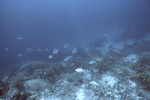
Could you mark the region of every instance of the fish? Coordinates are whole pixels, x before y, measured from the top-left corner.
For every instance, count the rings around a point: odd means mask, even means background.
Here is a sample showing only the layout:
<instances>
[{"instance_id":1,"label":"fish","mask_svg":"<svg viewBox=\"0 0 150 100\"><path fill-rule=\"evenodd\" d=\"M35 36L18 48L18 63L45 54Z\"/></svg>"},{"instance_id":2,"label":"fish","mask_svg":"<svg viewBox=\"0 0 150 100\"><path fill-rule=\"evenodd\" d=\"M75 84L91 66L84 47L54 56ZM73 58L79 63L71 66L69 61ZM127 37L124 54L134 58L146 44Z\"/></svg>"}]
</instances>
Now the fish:
<instances>
[{"instance_id":1,"label":"fish","mask_svg":"<svg viewBox=\"0 0 150 100\"><path fill-rule=\"evenodd\" d=\"M60 64L64 67L68 66L67 65L67 64L63 62Z\"/></svg>"},{"instance_id":2,"label":"fish","mask_svg":"<svg viewBox=\"0 0 150 100\"><path fill-rule=\"evenodd\" d=\"M71 56L69 56L65 58L64 61L66 62L72 59L74 57Z\"/></svg>"},{"instance_id":3,"label":"fish","mask_svg":"<svg viewBox=\"0 0 150 100\"><path fill-rule=\"evenodd\" d=\"M45 52L48 52L48 48L45 48Z\"/></svg>"},{"instance_id":4,"label":"fish","mask_svg":"<svg viewBox=\"0 0 150 100\"><path fill-rule=\"evenodd\" d=\"M19 54L16 56L21 57L23 56L23 54Z\"/></svg>"},{"instance_id":5,"label":"fish","mask_svg":"<svg viewBox=\"0 0 150 100\"><path fill-rule=\"evenodd\" d=\"M6 51L8 51L8 48L3 49Z\"/></svg>"},{"instance_id":6,"label":"fish","mask_svg":"<svg viewBox=\"0 0 150 100\"><path fill-rule=\"evenodd\" d=\"M59 50L60 49L54 49L53 52L53 54L58 54Z\"/></svg>"},{"instance_id":7,"label":"fish","mask_svg":"<svg viewBox=\"0 0 150 100\"><path fill-rule=\"evenodd\" d=\"M21 40L24 38L22 37L18 37L15 39Z\"/></svg>"},{"instance_id":8,"label":"fish","mask_svg":"<svg viewBox=\"0 0 150 100\"><path fill-rule=\"evenodd\" d=\"M37 50L37 52L42 52L43 50L39 48L35 50Z\"/></svg>"},{"instance_id":9,"label":"fish","mask_svg":"<svg viewBox=\"0 0 150 100\"><path fill-rule=\"evenodd\" d=\"M106 38L108 35L108 34L104 34Z\"/></svg>"},{"instance_id":10,"label":"fish","mask_svg":"<svg viewBox=\"0 0 150 100\"><path fill-rule=\"evenodd\" d=\"M95 60L99 61L102 61L102 58L98 58Z\"/></svg>"},{"instance_id":11,"label":"fish","mask_svg":"<svg viewBox=\"0 0 150 100\"><path fill-rule=\"evenodd\" d=\"M92 85L99 86L99 84L97 82L93 81L91 81L90 84Z\"/></svg>"},{"instance_id":12,"label":"fish","mask_svg":"<svg viewBox=\"0 0 150 100\"><path fill-rule=\"evenodd\" d=\"M67 42L64 46L64 48L68 48L69 46Z\"/></svg>"},{"instance_id":13,"label":"fish","mask_svg":"<svg viewBox=\"0 0 150 100\"><path fill-rule=\"evenodd\" d=\"M74 70L79 73L84 73L85 71L85 70L81 68L78 68Z\"/></svg>"},{"instance_id":14,"label":"fish","mask_svg":"<svg viewBox=\"0 0 150 100\"><path fill-rule=\"evenodd\" d=\"M72 51L73 54L77 53L77 48L74 48Z\"/></svg>"},{"instance_id":15,"label":"fish","mask_svg":"<svg viewBox=\"0 0 150 100\"><path fill-rule=\"evenodd\" d=\"M47 58L52 59L53 57L53 55L49 55L49 57Z\"/></svg>"},{"instance_id":16,"label":"fish","mask_svg":"<svg viewBox=\"0 0 150 100\"><path fill-rule=\"evenodd\" d=\"M91 64L95 64L97 62L93 60L92 60L88 63Z\"/></svg>"},{"instance_id":17,"label":"fish","mask_svg":"<svg viewBox=\"0 0 150 100\"><path fill-rule=\"evenodd\" d=\"M32 48L27 48L27 51L30 52L34 51L34 49Z\"/></svg>"}]
</instances>

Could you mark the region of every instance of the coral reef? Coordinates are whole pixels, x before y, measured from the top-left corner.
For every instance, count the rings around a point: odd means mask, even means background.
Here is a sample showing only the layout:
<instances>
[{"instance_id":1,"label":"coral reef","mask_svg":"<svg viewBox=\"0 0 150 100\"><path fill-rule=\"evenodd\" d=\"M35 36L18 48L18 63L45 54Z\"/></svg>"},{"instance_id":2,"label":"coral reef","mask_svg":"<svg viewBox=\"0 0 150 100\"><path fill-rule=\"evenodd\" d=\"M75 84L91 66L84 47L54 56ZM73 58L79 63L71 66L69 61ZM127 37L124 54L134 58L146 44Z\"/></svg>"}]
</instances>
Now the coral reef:
<instances>
[{"instance_id":1,"label":"coral reef","mask_svg":"<svg viewBox=\"0 0 150 100\"><path fill-rule=\"evenodd\" d=\"M140 41L142 42L135 43L128 45L126 45L120 49L114 47L110 45L105 49L98 47L99 45L97 44L86 49L78 48L76 53L72 53L72 51L67 51L67 53L64 53L60 50L58 54L53 55L53 58L40 61L31 61L26 63L21 66L17 72L11 76L10 75L3 77L0 81L0 98L3 98L7 100L63 100L107 100L125 100L129 99L134 100L146 100L150 99L150 56L149 47L142 49L142 45L146 46L149 42ZM77 70L79 67L80 71ZM140 48L139 50L136 48Z\"/></svg>"}]
</instances>

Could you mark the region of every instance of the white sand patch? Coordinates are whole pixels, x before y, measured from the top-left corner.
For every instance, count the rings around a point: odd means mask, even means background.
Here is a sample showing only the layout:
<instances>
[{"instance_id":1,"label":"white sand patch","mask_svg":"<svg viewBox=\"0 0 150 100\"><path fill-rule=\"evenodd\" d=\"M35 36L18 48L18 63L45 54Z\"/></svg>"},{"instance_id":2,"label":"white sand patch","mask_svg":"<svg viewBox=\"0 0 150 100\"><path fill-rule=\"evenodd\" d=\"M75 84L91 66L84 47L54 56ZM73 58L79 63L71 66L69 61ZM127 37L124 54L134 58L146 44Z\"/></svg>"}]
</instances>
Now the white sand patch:
<instances>
[{"instance_id":1,"label":"white sand patch","mask_svg":"<svg viewBox=\"0 0 150 100\"><path fill-rule=\"evenodd\" d=\"M129 62L136 63L138 60L137 55L133 54L129 55L126 57L124 59L125 62Z\"/></svg>"},{"instance_id":2,"label":"white sand patch","mask_svg":"<svg viewBox=\"0 0 150 100\"><path fill-rule=\"evenodd\" d=\"M76 93L77 96L77 100L83 100L85 97L84 90L83 89L79 89Z\"/></svg>"},{"instance_id":3,"label":"white sand patch","mask_svg":"<svg viewBox=\"0 0 150 100\"><path fill-rule=\"evenodd\" d=\"M103 75L102 78L102 83L106 85L107 86L113 87L118 81L119 80L115 77L109 76L111 75L105 74L107 75Z\"/></svg>"}]
</instances>

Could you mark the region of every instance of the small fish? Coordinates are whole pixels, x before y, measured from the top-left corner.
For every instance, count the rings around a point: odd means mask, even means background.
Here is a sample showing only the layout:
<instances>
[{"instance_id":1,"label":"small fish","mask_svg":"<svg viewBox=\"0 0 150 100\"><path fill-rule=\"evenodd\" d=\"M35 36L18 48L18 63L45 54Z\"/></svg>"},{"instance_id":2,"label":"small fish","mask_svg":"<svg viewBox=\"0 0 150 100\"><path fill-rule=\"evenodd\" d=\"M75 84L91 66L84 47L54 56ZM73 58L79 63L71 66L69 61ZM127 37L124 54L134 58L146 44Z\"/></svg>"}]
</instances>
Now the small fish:
<instances>
[{"instance_id":1,"label":"small fish","mask_svg":"<svg viewBox=\"0 0 150 100\"><path fill-rule=\"evenodd\" d=\"M45 48L45 52L48 52L48 48Z\"/></svg>"},{"instance_id":2,"label":"small fish","mask_svg":"<svg viewBox=\"0 0 150 100\"><path fill-rule=\"evenodd\" d=\"M58 54L59 50L60 49L54 49L53 52L53 54Z\"/></svg>"},{"instance_id":3,"label":"small fish","mask_svg":"<svg viewBox=\"0 0 150 100\"><path fill-rule=\"evenodd\" d=\"M74 70L79 73L84 73L86 71L81 68L78 68Z\"/></svg>"},{"instance_id":4,"label":"small fish","mask_svg":"<svg viewBox=\"0 0 150 100\"><path fill-rule=\"evenodd\" d=\"M67 64L63 62L60 64L64 67L68 66L67 65Z\"/></svg>"},{"instance_id":5,"label":"small fish","mask_svg":"<svg viewBox=\"0 0 150 100\"><path fill-rule=\"evenodd\" d=\"M6 51L8 51L8 48L3 49Z\"/></svg>"},{"instance_id":6,"label":"small fish","mask_svg":"<svg viewBox=\"0 0 150 100\"><path fill-rule=\"evenodd\" d=\"M88 63L91 64L95 64L97 62L93 60L92 60Z\"/></svg>"},{"instance_id":7,"label":"small fish","mask_svg":"<svg viewBox=\"0 0 150 100\"><path fill-rule=\"evenodd\" d=\"M19 54L16 56L20 57L24 55L23 54Z\"/></svg>"},{"instance_id":8,"label":"small fish","mask_svg":"<svg viewBox=\"0 0 150 100\"><path fill-rule=\"evenodd\" d=\"M106 38L108 35L108 34L104 34Z\"/></svg>"},{"instance_id":9,"label":"small fish","mask_svg":"<svg viewBox=\"0 0 150 100\"><path fill-rule=\"evenodd\" d=\"M53 57L53 55L49 55L49 57L47 58L52 59Z\"/></svg>"},{"instance_id":10,"label":"small fish","mask_svg":"<svg viewBox=\"0 0 150 100\"><path fill-rule=\"evenodd\" d=\"M77 48L74 48L72 51L73 54L77 53Z\"/></svg>"},{"instance_id":11,"label":"small fish","mask_svg":"<svg viewBox=\"0 0 150 100\"><path fill-rule=\"evenodd\" d=\"M24 38L22 37L18 37L15 39L21 40Z\"/></svg>"},{"instance_id":12,"label":"small fish","mask_svg":"<svg viewBox=\"0 0 150 100\"><path fill-rule=\"evenodd\" d=\"M102 58L98 58L95 60L99 61L102 61Z\"/></svg>"},{"instance_id":13,"label":"small fish","mask_svg":"<svg viewBox=\"0 0 150 100\"><path fill-rule=\"evenodd\" d=\"M27 48L27 51L30 52L34 51L35 50L31 48Z\"/></svg>"},{"instance_id":14,"label":"small fish","mask_svg":"<svg viewBox=\"0 0 150 100\"><path fill-rule=\"evenodd\" d=\"M42 52L43 50L39 48L35 50L37 50L37 52Z\"/></svg>"},{"instance_id":15,"label":"small fish","mask_svg":"<svg viewBox=\"0 0 150 100\"><path fill-rule=\"evenodd\" d=\"M66 62L72 59L74 57L71 56L69 56L65 58L64 61Z\"/></svg>"},{"instance_id":16,"label":"small fish","mask_svg":"<svg viewBox=\"0 0 150 100\"><path fill-rule=\"evenodd\" d=\"M90 84L92 85L99 86L99 84L97 82L93 81L91 81Z\"/></svg>"},{"instance_id":17,"label":"small fish","mask_svg":"<svg viewBox=\"0 0 150 100\"><path fill-rule=\"evenodd\" d=\"M64 46L64 48L68 48L69 46L67 42Z\"/></svg>"}]
</instances>

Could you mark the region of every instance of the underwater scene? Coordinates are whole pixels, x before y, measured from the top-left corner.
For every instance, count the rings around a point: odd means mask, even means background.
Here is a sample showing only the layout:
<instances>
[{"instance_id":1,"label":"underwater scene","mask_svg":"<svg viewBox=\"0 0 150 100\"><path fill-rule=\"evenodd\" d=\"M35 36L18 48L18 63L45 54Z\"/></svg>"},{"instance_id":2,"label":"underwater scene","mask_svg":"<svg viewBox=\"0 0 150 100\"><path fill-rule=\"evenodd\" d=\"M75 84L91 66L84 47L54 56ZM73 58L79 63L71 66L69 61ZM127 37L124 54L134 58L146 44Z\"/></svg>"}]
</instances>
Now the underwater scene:
<instances>
[{"instance_id":1,"label":"underwater scene","mask_svg":"<svg viewBox=\"0 0 150 100\"><path fill-rule=\"evenodd\" d=\"M0 100L150 100L150 0L0 0Z\"/></svg>"}]
</instances>

